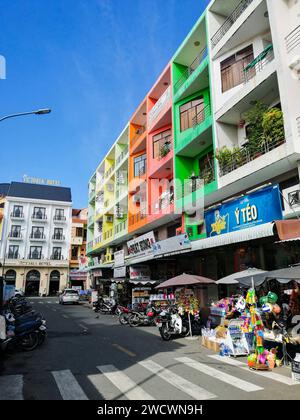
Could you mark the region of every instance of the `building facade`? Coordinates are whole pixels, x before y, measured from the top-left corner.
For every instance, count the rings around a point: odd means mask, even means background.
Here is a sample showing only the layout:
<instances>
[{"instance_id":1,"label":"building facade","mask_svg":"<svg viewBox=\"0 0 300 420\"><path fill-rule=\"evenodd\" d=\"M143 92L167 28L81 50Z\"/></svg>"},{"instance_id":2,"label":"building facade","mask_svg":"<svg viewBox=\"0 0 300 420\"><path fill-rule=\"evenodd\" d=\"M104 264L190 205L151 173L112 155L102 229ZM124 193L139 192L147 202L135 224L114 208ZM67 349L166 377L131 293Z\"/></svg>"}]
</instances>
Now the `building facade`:
<instances>
[{"instance_id":1,"label":"building facade","mask_svg":"<svg viewBox=\"0 0 300 420\"><path fill-rule=\"evenodd\" d=\"M82 209L73 209L72 212L71 243L70 256L70 273L69 278L71 287L77 287L85 290L89 288L89 277L87 276L88 260L87 253L86 255L87 236L88 208Z\"/></svg>"},{"instance_id":2,"label":"building facade","mask_svg":"<svg viewBox=\"0 0 300 420\"><path fill-rule=\"evenodd\" d=\"M71 238L72 203L71 190L67 188L15 182L8 184L5 192L0 249L0 260L2 265L1 269L5 280L7 284L14 284L16 288L24 290L27 295L39 295L43 296L55 294L67 286L69 273L69 254Z\"/></svg>"},{"instance_id":3,"label":"building facade","mask_svg":"<svg viewBox=\"0 0 300 420\"><path fill-rule=\"evenodd\" d=\"M298 246L300 198L299 176L300 158L300 110L299 105L300 83L300 3L295 0L212 0L130 120L127 126L100 164L89 182L88 253L92 260L90 271L94 280L124 278L134 279L132 273L148 271L137 268L142 264L150 270L147 280L163 280L176 273L191 272L216 279L249 266L272 269L299 261L300 251ZM123 261L119 261L119 253L123 253Z\"/></svg>"}]
</instances>

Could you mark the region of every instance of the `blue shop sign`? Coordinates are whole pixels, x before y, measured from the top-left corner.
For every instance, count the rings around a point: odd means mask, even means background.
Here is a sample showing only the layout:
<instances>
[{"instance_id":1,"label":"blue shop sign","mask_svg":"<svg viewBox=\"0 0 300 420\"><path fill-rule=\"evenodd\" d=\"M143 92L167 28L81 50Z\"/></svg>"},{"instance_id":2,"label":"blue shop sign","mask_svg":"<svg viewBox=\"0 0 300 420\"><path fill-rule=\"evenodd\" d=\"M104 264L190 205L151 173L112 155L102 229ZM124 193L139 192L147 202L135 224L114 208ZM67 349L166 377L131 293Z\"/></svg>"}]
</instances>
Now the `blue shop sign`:
<instances>
[{"instance_id":1,"label":"blue shop sign","mask_svg":"<svg viewBox=\"0 0 300 420\"><path fill-rule=\"evenodd\" d=\"M256 226L262 224L271 222L276 220L280 220L283 218L279 187L278 185L272 185L233 201L222 205L205 213L205 218L207 237L211 237Z\"/></svg>"}]
</instances>

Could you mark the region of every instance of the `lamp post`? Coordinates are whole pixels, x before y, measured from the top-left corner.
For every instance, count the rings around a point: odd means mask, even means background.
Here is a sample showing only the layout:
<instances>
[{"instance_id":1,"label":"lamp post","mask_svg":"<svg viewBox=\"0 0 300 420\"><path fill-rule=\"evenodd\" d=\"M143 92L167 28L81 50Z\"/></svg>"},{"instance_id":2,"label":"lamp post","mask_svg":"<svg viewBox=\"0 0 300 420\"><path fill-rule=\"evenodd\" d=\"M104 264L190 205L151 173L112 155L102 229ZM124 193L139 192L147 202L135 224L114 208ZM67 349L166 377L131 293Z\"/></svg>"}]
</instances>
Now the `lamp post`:
<instances>
[{"instance_id":1,"label":"lamp post","mask_svg":"<svg viewBox=\"0 0 300 420\"><path fill-rule=\"evenodd\" d=\"M0 122L7 119L21 116L32 115L42 115L49 114L51 111L52 110L47 108L45 109L40 109L33 111L20 113L12 114L5 116L0 118Z\"/></svg>"}]
</instances>

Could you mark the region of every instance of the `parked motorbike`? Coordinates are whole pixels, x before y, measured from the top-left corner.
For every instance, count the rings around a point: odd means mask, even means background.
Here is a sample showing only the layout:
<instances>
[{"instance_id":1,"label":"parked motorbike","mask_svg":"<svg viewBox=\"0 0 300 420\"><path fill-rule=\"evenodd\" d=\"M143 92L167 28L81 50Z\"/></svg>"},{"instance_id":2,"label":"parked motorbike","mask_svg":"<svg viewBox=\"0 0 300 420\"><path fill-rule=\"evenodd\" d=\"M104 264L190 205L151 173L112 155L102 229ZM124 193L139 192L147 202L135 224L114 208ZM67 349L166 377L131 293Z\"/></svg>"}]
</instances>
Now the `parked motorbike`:
<instances>
[{"instance_id":1,"label":"parked motorbike","mask_svg":"<svg viewBox=\"0 0 300 420\"><path fill-rule=\"evenodd\" d=\"M140 312L134 311L130 314L128 318L128 322L131 327L144 326L155 326L155 319L158 314L159 311L154 307L147 307L145 312Z\"/></svg>"},{"instance_id":2,"label":"parked motorbike","mask_svg":"<svg viewBox=\"0 0 300 420\"><path fill-rule=\"evenodd\" d=\"M113 304L113 303L109 301L105 301L103 298L99 298L98 301L93 303L93 309L96 313L107 314L114 314L118 311L119 312L117 314L121 313L118 310L118 304Z\"/></svg>"},{"instance_id":3,"label":"parked motorbike","mask_svg":"<svg viewBox=\"0 0 300 420\"><path fill-rule=\"evenodd\" d=\"M169 341L173 336L177 336L186 337L189 335L189 324L187 320L182 318L178 312L177 308L170 306L161 312L159 316L156 319L156 325L159 329L160 335L164 341Z\"/></svg>"},{"instance_id":4,"label":"parked motorbike","mask_svg":"<svg viewBox=\"0 0 300 420\"><path fill-rule=\"evenodd\" d=\"M125 307L120 307L121 313L119 315L119 321L121 325L127 325L128 323L129 317L132 313L131 310Z\"/></svg>"}]
</instances>

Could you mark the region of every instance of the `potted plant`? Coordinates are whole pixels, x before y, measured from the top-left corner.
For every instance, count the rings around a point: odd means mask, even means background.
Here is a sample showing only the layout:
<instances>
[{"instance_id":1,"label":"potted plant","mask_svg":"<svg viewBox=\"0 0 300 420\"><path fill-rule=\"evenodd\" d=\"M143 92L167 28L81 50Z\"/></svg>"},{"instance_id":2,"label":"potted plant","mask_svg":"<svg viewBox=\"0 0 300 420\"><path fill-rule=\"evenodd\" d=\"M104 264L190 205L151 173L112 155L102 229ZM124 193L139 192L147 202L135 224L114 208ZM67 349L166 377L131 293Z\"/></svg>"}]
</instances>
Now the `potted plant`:
<instances>
[{"instance_id":1,"label":"potted plant","mask_svg":"<svg viewBox=\"0 0 300 420\"><path fill-rule=\"evenodd\" d=\"M270 145L275 145L275 144L279 145L283 143L285 138L283 113L280 109L275 107L270 109L264 113L262 123L263 133L263 137L266 142Z\"/></svg>"},{"instance_id":2,"label":"potted plant","mask_svg":"<svg viewBox=\"0 0 300 420\"><path fill-rule=\"evenodd\" d=\"M164 144L160 149L160 157L163 158L163 157L167 156L167 155L170 151L170 142L168 141L164 143Z\"/></svg>"},{"instance_id":3,"label":"potted plant","mask_svg":"<svg viewBox=\"0 0 300 420\"><path fill-rule=\"evenodd\" d=\"M231 150L226 147L228 146L224 146L220 149L217 149L215 155L216 159L218 160L219 166L222 172L226 171L226 167L230 164L232 163L232 154L233 154Z\"/></svg>"},{"instance_id":4,"label":"potted plant","mask_svg":"<svg viewBox=\"0 0 300 420\"><path fill-rule=\"evenodd\" d=\"M262 124L265 113L268 109L267 105L260 101L256 101L253 106L249 111L245 113L245 120L247 124L247 135L248 141L247 148L252 158L255 158L263 154L264 129Z\"/></svg>"}]
</instances>

